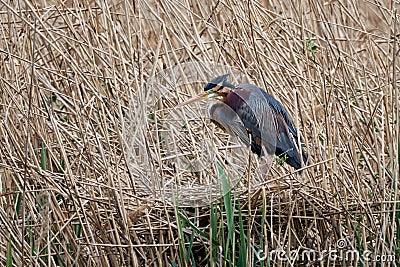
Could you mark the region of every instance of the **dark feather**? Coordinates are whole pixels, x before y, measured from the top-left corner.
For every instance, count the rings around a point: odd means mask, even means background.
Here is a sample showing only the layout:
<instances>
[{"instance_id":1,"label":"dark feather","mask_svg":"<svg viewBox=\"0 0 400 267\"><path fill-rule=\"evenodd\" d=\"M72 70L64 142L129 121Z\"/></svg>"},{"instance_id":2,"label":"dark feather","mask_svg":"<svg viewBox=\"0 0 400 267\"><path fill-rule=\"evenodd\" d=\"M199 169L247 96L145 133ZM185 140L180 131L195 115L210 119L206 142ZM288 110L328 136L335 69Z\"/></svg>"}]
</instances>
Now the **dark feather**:
<instances>
[{"instance_id":1,"label":"dark feather","mask_svg":"<svg viewBox=\"0 0 400 267\"><path fill-rule=\"evenodd\" d=\"M280 102L259 87L249 84L239 84L234 91L242 89L252 91L255 99L264 99L271 111L275 122L277 140L276 138L276 144L275 155L280 156L286 154L287 158L286 163L297 169L301 168L301 162L297 147L302 151L303 162L307 163L307 154L298 142L298 136L297 131L289 114ZM255 101L250 98L246 101L248 106L255 107L257 108L250 108L252 115L248 114L244 116L240 111L241 108L238 108L238 114L240 118L242 118L244 125L252 131L253 140L257 140L260 136L260 127L257 123L255 126L253 120L249 122L246 118L256 116L257 112L255 109L260 110ZM264 155L260 145L254 141L252 142L252 151L261 157ZM244 113L249 112L249 107L247 107ZM265 105L262 103L258 103L258 106ZM248 122L251 127L246 126ZM266 113L265 108L262 113ZM268 146L265 147L268 152ZM255 92L262 92L260 93L253 93ZM262 97L259 97L261 93Z\"/></svg>"}]
</instances>

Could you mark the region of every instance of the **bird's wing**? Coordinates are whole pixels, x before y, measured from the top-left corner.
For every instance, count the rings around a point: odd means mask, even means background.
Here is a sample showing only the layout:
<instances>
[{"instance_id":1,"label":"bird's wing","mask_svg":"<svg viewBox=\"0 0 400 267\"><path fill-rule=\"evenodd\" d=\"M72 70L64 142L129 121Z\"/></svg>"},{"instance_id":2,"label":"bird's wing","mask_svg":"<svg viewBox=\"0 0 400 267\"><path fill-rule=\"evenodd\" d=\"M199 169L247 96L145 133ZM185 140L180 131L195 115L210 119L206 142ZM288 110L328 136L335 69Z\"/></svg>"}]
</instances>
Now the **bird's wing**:
<instances>
[{"instance_id":1,"label":"bird's wing","mask_svg":"<svg viewBox=\"0 0 400 267\"><path fill-rule=\"evenodd\" d=\"M262 93L265 99L266 99L274 114L277 119L276 124L277 122L277 130L280 131L286 131L287 134L291 133L296 140L297 138L297 131L289 114L282 104L277 100L266 92L266 91L262 90Z\"/></svg>"},{"instance_id":2,"label":"bird's wing","mask_svg":"<svg viewBox=\"0 0 400 267\"><path fill-rule=\"evenodd\" d=\"M272 156L275 154L275 150L277 139L276 130L276 126L274 118L274 113L265 98L260 88L254 85L247 84L243 84L237 86L234 92L236 94L244 100L245 105L241 105L242 109L237 111L243 121L249 121L249 129L252 131L254 140L257 144L261 143L265 149L266 154ZM257 140L259 138L262 140Z\"/></svg>"},{"instance_id":3,"label":"bird's wing","mask_svg":"<svg viewBox=\"0 0 400 267\"><path fill-rule=\"evenodd\" d=\"M260 129L263 134L263 143L269 140L273 140L271 128L274 130L273 134L275 138L276 149L275 151L276 155L286 153L288 157L286 161L287 163L297 169L301 167L300 158L298 151L299 148L302 152L303 162L307 162L307 155L298 142L298 136L297 131L289 114L280 102L256 85L247 84L237 85L237 88L241 88L245 90L251 91L249 99L247 101L253 109L255 114L262 114L261 117L256 118L264 125L260 125ZM264 133L265 129L268 132Z\"/></svg>"},{"instance_id":4,"label":"bird's wing","mask_svg":"<svg viewBox=\"0 0 400 267\"><path fill-rule=\"evenodd\" d=\"M252 92L247 102L253 102L252 106L255 111L265 111L267 108L264 106L268 106L267 115L264 114L263 116L272 117L275 123L275 127L277 131L278 138L280 132L284 132L287 134L292 133L293 137L297 138L297 131L289 114L280 102L270 95L264 90L255 85L249 84L244 84L242 85L238 85L237 88L242 88L248 90ZM259 112L255 112L255 114L263 114Z\"/></svg>"},{"instance_id":5,"label":"bird's wing","mask_svg":"<svg viewBox=\"0 0 400 267\"><path fill-rule=\"evenodd\" d=\"M242 121L234 110L224 103L220 102L212 105L209 109L209 114L211 119L215 121L223 128L233 137L238 137L239 139L244 145L249 146L250 142L249 136L244 125Z\"/></svg>"},{"instance_id":6,"label":"bird's wing","mask_svg":"<svg viewBox=\"0 0 400 267\"><path fill-rule=\"evenodd\" d=\"M286 153L288 156L287 163L297 169L301 167L301 161L299 156L298 151L301 151L304 164L307 160L307 155L305 151L301 147L298 141L298 135L297 131L289 114L280 102L267 93L268 92L263 91L263 94L269 105L273 111L277 129L278 140L276 150L277 154Z\"/></svg>"}]
</instances>

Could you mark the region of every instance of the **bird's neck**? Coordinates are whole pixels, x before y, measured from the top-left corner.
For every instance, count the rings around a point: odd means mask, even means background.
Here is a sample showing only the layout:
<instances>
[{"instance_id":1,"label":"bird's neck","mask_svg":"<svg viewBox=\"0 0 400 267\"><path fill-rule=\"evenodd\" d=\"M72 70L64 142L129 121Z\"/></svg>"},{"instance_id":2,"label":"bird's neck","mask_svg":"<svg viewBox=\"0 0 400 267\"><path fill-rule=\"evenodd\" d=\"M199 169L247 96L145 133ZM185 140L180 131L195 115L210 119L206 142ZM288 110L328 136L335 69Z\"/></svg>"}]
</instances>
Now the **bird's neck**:
<instances>
[{"instance_id":1,"label":"bird's neck","mask_svg":"<svg viewBox=\"0 0 400 267\"><path fill-rule=\"evenodd\" d=\"M227 94L224 102L234 110L235 110L244 104L249 97L249 92L245 90L237 89L236 90L232 90Z\"/></svg>"}]
</instances>

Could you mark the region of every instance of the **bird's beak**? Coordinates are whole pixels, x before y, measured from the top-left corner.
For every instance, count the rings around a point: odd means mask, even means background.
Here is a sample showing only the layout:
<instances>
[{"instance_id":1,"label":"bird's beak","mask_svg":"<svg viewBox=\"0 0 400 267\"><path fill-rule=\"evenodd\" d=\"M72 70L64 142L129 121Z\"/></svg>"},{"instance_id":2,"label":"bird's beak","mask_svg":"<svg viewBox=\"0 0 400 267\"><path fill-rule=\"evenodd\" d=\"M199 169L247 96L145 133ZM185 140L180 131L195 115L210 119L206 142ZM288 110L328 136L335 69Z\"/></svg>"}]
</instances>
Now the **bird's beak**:
<instances>
[{"instance_id":1,"label":"bird's beak","mask_svg":"<svg viewBox=\"0 0 400 267\"><path fill-rule=\"evenodd\" d=\"M218 96L218 94L213 91L215 90L211 89L209 90L204 92L193 97L188 100L181 103L176 106L176 108L178 108L189 104L201 99L208 98L212 98Z\"/></svg>"}]
</instances>

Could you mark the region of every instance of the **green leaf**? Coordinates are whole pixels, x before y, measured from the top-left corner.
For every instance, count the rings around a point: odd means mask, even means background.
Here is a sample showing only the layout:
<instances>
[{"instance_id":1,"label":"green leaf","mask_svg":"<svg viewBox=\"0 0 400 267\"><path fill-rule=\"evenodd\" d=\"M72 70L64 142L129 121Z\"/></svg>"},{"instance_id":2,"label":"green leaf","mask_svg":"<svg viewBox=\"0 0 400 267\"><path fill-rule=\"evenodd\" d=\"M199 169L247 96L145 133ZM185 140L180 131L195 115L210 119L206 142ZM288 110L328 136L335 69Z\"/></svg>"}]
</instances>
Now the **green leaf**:
<instances>
[{"instance_id":1,"label":"green leaf","mask_svg":"<svg viewBox=\"0 0 400 267\"><path fill-rule=\"evenodd\" d=\"M181 213L178 210L178 215L181 221L182 221L187 224L196 232L203 237L209 240L210 238L209 234L206 233L202 231L195 225L189 220ZM214 240L212 240L213 244L218 245L219 245L218 241Z\"/></svg>"},{"instance_id":2,"label":"green leaf","mask_svg":"<svg viewBox=\"0 0 400 267\"><path fill-rule=\"evenodd\" d=\"M218 248L219 244L217 238L217 213L215 205L212 205L211 210L211 219L212 243L212 258L214 262L217 262L218 260Z\"/></svg>"},{"instance_id":3,"label":"green leaf","mask_svg":"<svg viewBox=\"0 0 400 267\"><path fill-rule=\"evenodd\" d=\"M283 165L283 163L285 163L288 158L287 154L286 153L280 156L281 157L276 158L276 161L278 165Z\"/></svg>"},{"instance_id":4,"label":"green leaf","mask_svg":"<svg viewBox=\"0 0 400 267\"><path fill-rule=\"evenodd\" d=\"M154 113L150 113L147 117L149 118L147 119L154 120L155 116Z\"/></svg>"},{"instance_id":5,"label":"green leaf","mask_svg":"<svg viewBox=\"0 0 400 267\"><path fill-rule=\"evenodd\" d=\"M266 201L264 198L262 210L261 225L260 223L261 229L261 233L259 249L262 250L264 250L264 238L267 233L264 232L264 227L266 219ZM260 267L263 267L264 265L264 261L263 259L260 263ZM261 260L259 259L257 258L257 260Z\"/></svg>"},{"instance_id":6,"label":"green leaf","mask_svg":"<svg viewBox=\"0 0 400 267\"><path fill-rule=\"evenodd\" d=\"M8 241L7 252L7 267L11 267L13 266L12 251L12 245L11 236L10 236Z\"/></svg>"},{"instance_id":7,"label":"green leaf","mask_svg":"<svg viewBox=\"0 0 400 267\"><path fill-rule=\"evenodd\" d=\"M234 210L231 195L231 191L230 182L223 169L216 161L216 166L218 171L219 177L221 181L221 187L223 196L224 204L226 215L226 221L228 229L228 233L227 238L225 244L225 255L224 255L226 259L230 258L229 255L232 252L229 248L231 242L234 246L234 236L235 232L234 223Z\"/></svg>"},{"instance_id":8,"label":"green leaf","mask_svg":"<svg viewBox=\"0 0 400 267\"><path fill-rule=\"evenodd\" d=\"M306 48L310 53L313 61L314 59L315 61L315 58L317 51L319 48L317 44L312 40L306 40Z\"/></svg>"},{"instance_id":9,"label":"green leaf","mask_svg":"<svg viewBox=\"0 0 400 267\"><path fill-rule=\"evenodd\" d=\"M243 222L240 205L240 203L238 203L239 220L240 238L239 257L237 266L242 267L240 266L246 267L247 265L247 237L244 231L244 227Z\"/></svg>"},{"instance_id":10,"label":"green leaf","mask_svg":"<svg viewBox=\"0 0 400 267\"><path fill-rule=\"evenodd\" d=\"M51 96L51 100L52 102L56 102L57 98L56 94L54 93L52 93Z\"/></svg>"},{"instance_id":11,"label":"green leaf","mask_svg":"<svg viewBox=\"0 0 400 267\"><path fill-rule=\"evenodd\" d=\"M184 265L185 265L185 255L187 255L187 252L185 247L184 234L182 220L178 218L177 220L179 235L180 237L178 241L179 244L178 249L180 257L181 264ZM178 207L176 207L176 213L179 214Z\"/></svg>"}]
</instances>

